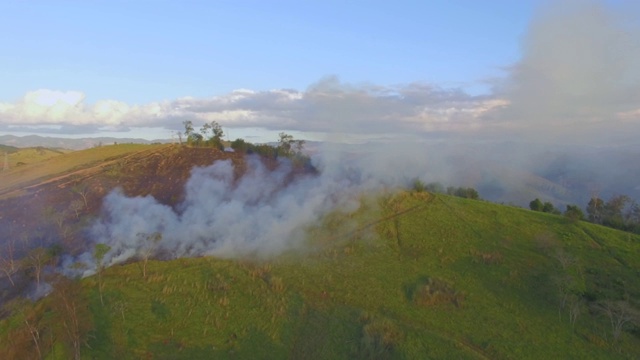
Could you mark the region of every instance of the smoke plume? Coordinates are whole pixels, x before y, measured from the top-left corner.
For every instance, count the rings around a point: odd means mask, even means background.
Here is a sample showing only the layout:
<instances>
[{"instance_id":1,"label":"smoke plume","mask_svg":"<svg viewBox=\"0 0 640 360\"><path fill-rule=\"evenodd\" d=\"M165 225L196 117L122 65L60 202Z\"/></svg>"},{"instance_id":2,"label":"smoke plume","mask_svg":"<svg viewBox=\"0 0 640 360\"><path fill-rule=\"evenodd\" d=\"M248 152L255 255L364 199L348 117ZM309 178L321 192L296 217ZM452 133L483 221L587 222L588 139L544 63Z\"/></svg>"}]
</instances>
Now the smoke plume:
<instances>
[{"instance_id":1,"label":"smoke plume","mask_svg":"<svg viewBox=\"0 0 640 360\"><path fill-rule=\"evenodd\" d=\"M268 169L259 157L249 156L246 160L247 171L238 179L234 178L235 169L230 160L220 160L209 166L194 168L185 187L185 200L176 209L158 202L152 197L127 197L120 191L114 191L104 198L104 215L89 231L96 242L112 246L105 263L116 264L148 252L176 257L187 257L209 255L224 257L248 256L271 256L296 247L304 237L305 228L315 223L328 211L335 208L347 213L357 210L359 205L357 199L362 190L376 188L380 183L367 182L366 175L353 167L352 172L342 170L334 172L325 169L318 174L294 174L296 170L288 159L281 159L274 170ZM161 235L154 244L152 238L154 233Z\"/></svg>"}]
</instances>

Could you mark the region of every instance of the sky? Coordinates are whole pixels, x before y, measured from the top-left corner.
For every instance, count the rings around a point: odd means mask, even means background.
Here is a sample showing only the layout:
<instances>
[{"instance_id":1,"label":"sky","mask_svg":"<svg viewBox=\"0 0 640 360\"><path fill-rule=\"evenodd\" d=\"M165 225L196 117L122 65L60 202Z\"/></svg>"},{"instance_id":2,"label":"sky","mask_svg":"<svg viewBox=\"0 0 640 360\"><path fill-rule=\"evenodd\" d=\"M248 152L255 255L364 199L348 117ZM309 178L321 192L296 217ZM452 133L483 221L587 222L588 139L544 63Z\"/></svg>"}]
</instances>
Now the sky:
<instances>
[{"instance_id":1,"label":"sky","mask_svg":"<svg viewBox=\"0 0 640 360\"><path fill-rule=\"evenodd\" d=\"M635 1L436 0L430 1L69 1L5 1L0 4L0 32L7 35L0 40L0 135L99 136L169 138L182 129L182 122L191 119L196 126L215 120L233 137L265 140L282 130L317 140L338 135L345 139L370 138L401 135L427 138L444 134L496 138L508 136L565 139L569 133L572 141L633 141L640 128L640 7Z\"/></svg>"}]
</instances>

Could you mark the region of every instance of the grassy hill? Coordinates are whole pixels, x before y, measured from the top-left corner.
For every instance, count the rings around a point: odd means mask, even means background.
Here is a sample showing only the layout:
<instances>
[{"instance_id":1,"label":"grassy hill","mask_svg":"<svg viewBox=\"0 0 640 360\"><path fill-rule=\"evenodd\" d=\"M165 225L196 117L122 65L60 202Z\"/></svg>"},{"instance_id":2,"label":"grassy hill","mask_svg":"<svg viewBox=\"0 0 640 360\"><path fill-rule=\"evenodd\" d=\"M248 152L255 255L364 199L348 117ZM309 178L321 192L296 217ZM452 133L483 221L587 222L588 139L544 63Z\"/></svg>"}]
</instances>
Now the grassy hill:
<instances>
[{"instance_id":1,"label":"grassy hill","mask_svg":"<svg viewBox=\"0 0 640 360\"><path fill-rule=\"evenodd\" d=\"M443 195L403 192L373 196L358 212L346 218L339 213L326 215L323 223L309 229L306 250L287 253L273 260L200 258L148 262L147 277L143 277L141 262L108 268L99 276L88 277L78 283L68 282L37 303L13 305L23 310L0 322L0 350L11 358L43 357L53 359L71 359L75 347L84 358L151 358L155 359L264 358L388 358L392 359L441 358L497 359L508 358L640 358L640 327L630 321L617 328L618 321L638 308L640 296L640 236L543 213ZM81 331L74 335L68 331L73 321Z\"/></svg>"},{"instance_id":2,"label":"grassy hill","mask_svg":"<svg viewBox=\"0 0 640 360\"><path fill-rule=\"evenodd\" d=\"M640 237L584 222L572 222L562 217L489 203L421 192L369 194L359 211L348 216L338 212L326 215L322 222L308 229L304 247L270 260L249 258L241 259L198 258L148 262L147 276L143 276L143 261L112 267L100 274L78 281L59 279L53 292L36 303L11 297L17 290L29 292L27 285L0 292L0 350L5 358L71 359L76 351L84 358L208 359L213 358L497 358L638 358L640 354L640 257ZM86 248L83 230L89 219L98 215L103 196L117 186L129 196L151 195L170 207L180 202L184 185L192 167L206 165L218 159L231 159L241 170L244 163L242 155L210 149L163 145L115 145L62 154L0 172L0 266L8 247L61 245L66 253L76 254ZM76 213L68 205L81 199L78 190L86 194L85 205ZM26 281L32 274L23 270L13 276ZM10 282L0 273L0 287Z\"/></svg>"},{"instance_id":3,"label":"grassy hill","mask_svg":"<svg viewBox=\"0 0 640 360\"><path fill-rule=\"evenodd\" d=\"M71 152L72 150L40 147L19 148L11 146L0 145L0 156L2 156L3 172L6 172L5 166L5 159L9 169L24 166L30 164L39 163L60 155Z\"/></svg>"},{"instance_id":4,"label":"grassy hill","mask_svg":"<svg viewBox=\"0 0 640 360\"><path fill-rule=\"evenodd\" d=\"M41 148L29 148L21 149L9 155L10 165L10 170L0 172L0 197L4 197L13 192L12 196L23 194L25 189L30 186L37 185L46 180L59 176L68 176L75 170L86 170L97 165L104 165L104 163L134 152L148 149L150 145L130 144L107 146L80 151L75 151Z\"/></svg>"}]
</instances>

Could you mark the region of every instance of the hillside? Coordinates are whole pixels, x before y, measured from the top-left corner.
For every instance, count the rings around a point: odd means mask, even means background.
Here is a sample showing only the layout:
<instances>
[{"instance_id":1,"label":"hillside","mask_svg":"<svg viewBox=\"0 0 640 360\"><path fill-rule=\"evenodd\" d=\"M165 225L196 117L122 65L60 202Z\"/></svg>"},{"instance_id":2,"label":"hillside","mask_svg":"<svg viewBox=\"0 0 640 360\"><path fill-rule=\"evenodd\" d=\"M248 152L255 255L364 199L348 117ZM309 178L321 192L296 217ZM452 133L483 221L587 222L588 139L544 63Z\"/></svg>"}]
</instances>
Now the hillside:
<instances>
[{"instance_id":1,"label":"hillside","mask_svg":"<svg viewBox=\"0 0 640 360\"><path fill-rule=\"evenodd\" d=\"M319 222L306 227L304 242L275 258L245 256L237 258L201 257L161 261L143 258L110 267L78 282L62 279L48 271L47 281L56 284L52 293L38 301L9 301L18 290L3 275L3 315L13 314L0 321L0 350L8 358L72 359L77 352L83 358L207 359L212 358L462 358L477 359L526 358L636 358L640 356L640 322L637 311L640 306L640 236L547 214L489 203L423 192L389 191L362 196L358 211L346 213L338 210L324 215ZM112 188L121 187L128 196L152 195L162 204L177 208L184 197L184 187L193 166L203 166L225 158L236 164L236 179L247 169L243 155L210 149L163 145L118 145L58 156L57 167L24 166L25 172L9 174L14 184L1 187L0 210L3 246L20 236L41 245L59 242L67 253L78 254L88 247L84 231L90 219L99 215L103 198ZM74 201L86 201L77 214L69 205ZM32 271L15 273L16 281L33 276ZM57 216L42 209L53 208Z\"/></svg>"},{"instance_id":2,"label":"hillside","mask_svg":"<svg viewBox=\"0 0 640 360\"><path fill-rule=\"evenodd\" d=\"M39 163L60 155L71 152L71 150L63 149L38 147L22 148L7 147L8 163L10 169L35 163ZM1 147L0 151L2 151Z\"/></svg>"},{"instance_id":3,"label":"hillside","mask_svg":"<svg viewBox=\"0 0 640 360\"><path fill-rule=\"evenodd\" d=\"M224 358L251 358L260 353L267 358L532 358L634 358L640 355L640 340L637 326L626 324L614 341L608 316L598 306L625 299L636 306L640 295L639 259L640 237L580 222L570 224L563 218L482 202L437 195L402 193L381 198L378 205L365 206L348 221L357 223L356 230L341 233L345 220L336 215L310 231L308 253L292 252L270 261L201 258L149 262L146 279L142 275L140 262L106 269L103 275L104 306L99 300L97 276L83 279L79 292L87 303L94 329L81 350L87 356L95 358L209 358L213 355ZM50 351L51 358L65 358L69 355L60 337L54 344L47 343L44 332L56 333L55 325L46 325L46 313L54 314L55 293L39 302L29 320L43 323L42 346ZM24 347L34 350L27 337L20 346L15 339L22 329L20 315L1 324L5 352Z\"/></svg>"},{"instance_id":4,"label":"hillside","mask_svg":"<svg viewBox=\"0 0 640 360\"><path fill-rule=\"evenodd\" d=\"M217 159L231 159L235 162L243 162L240 154L226 153L210 148L194 148L166 145L121 144L72 152L41 161L14 168L0 173L0 227L7 230L0 233L0 245L5 245L10 241L17 242L19 237L46 247L54 243L62 243L66 250L73 253L82 249L85 241L82 232L86 220L99 214L104 196L115 188L120 188L126 194L138 196L151 195L164 203L174 205L180 201L184 185L189 176L192 167L209 165ZM26 249L36 246L27 244ZM16 247L19 252L21 247Z\"/></svg>"},{"instance_id":5,"label":"hillside","mask_svg":"<svg viewBox=\"0 0 640 360\"><path fill-rule=\"evenodd\" d=\"M36 147L61 148L75 150L83 150L99 146L117 144L119 143L136 144L167 143L171 140L164 139L151 141L137 138L92 137L84 138L68 138L32 135L25 136L3 135L0 138L0 143L13 146L20 148Z\"/></svg>"}]
</instances>

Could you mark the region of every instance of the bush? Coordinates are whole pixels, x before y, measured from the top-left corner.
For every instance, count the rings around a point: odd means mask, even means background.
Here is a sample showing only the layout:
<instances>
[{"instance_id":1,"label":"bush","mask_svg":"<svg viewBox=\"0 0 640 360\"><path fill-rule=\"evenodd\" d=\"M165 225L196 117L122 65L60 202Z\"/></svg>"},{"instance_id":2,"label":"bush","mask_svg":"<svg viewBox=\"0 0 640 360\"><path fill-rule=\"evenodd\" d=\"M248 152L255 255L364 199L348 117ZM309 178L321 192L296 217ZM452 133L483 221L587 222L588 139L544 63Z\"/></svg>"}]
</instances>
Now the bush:
<instances>
[{"instance_id":1,"label":"bush","mask_svg":"<svg viewBox=\"0 0 640 360\"><path fill-rule=\"evenodd\" d=\"M391 357L395 348L404 338L404 334L392 320L381 317L374 317L365 315L361 318L365 323L362 329L362 334L360 352L360 356L367 359L378 358L386 358Z\"/></svg>"},{"instance_id":2,"label":"bush","mask_svg":"<svg viewBox=\"0 0 640 360\"><path fill-rule=\"evenodd\" d=\"M480 199L479 194L476 189L472 188L468 188L460 187L457 188L453 187L448 187L447 190L447 194L463 198L474 199Z\"/></svg>"},{"instance_id":3,"label":"bush","mask_svg":"<svg viewBox=\"0 0 640 360\"><path fill-rule=\"evenodd\" d=\"M541 199L536 198L529 203L529 208L534 211L542 211L543 209L543 203L539 200Z\"/></svg>"},{"instance_id":4,"label":"bush","mask_svg":"<svg viewBox=\"0 0 640 360\"><path fill-rule=\"evenodd\" d=\"M445 193L445 189L443 185L441 183L437 182L433 182L426 185L427 192L428 191L432 193Z\"/></svg>"},{"instance_id":5,"label":"bush","mask_svg":"<svg viewBox=\"0 0 640 360\"><path fill-rule=\"evenodd\" d=\"M416 178L413 182L413 191L421 193L427 190L427 186L418 178Z\"/></svg>"},{"instance_id":6,"label":"bush","mask_svg":"<svg viewBox=\"0 0 640 360\"><path fill-rule=\"evenodd\" d=\"M565 211L564 216L573 221L585 220L584 219L584 214L582 210L576 205L567 205Z\"/></svg>"},{"instance_id":7,"label":"bush","mask_svg":"<svg viewBox=\"0 0 640 360\"><path fill-rule=\"evenodd\" d=\"M427 278L422 281L419 281L411 292L410 296L413 303L420 306L433 306L445 304L451 304L457 307L461 307L464 300L464 295L460 292L456 291L452 286L442 280L431 278Z\"/></svg>"}]
</instances>

